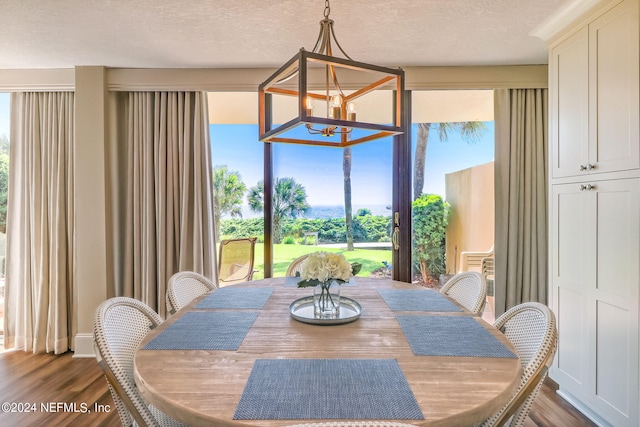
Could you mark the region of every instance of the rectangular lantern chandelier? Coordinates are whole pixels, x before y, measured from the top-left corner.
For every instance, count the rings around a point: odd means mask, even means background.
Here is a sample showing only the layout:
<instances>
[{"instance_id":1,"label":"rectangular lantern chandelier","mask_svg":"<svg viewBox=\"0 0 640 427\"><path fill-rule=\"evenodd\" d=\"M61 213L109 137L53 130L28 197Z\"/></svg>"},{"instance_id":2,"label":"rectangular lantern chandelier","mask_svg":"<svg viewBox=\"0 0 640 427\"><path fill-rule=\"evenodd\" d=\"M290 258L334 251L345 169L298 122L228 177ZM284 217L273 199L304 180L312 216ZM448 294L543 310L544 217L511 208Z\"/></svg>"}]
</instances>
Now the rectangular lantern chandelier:
<instances>
[{"instance_id":1,"label":"rectangular lantern chandelier","mask_svg":"<svg viewBox=\"0 0 640 427\"><path fill-rule=\"evenodd\" d=\"M405 113L403 98L404 92L404 71L399 68L390 68L358 62L351 59L340 46L333 31L333 22L329 17L330 9L326 0L320 34L312 52L303 49L259 86L259 141L341 147L345 147L404 133ZM359 112L389 111L388 119L376 119L376 114L366 115ZM293 118L279 112L277 107L290 106ZM332 50L332 40L345 57L334 57ZM276 117L283 121L278 124L272 123Z\"/></svg>"}]
</instances>

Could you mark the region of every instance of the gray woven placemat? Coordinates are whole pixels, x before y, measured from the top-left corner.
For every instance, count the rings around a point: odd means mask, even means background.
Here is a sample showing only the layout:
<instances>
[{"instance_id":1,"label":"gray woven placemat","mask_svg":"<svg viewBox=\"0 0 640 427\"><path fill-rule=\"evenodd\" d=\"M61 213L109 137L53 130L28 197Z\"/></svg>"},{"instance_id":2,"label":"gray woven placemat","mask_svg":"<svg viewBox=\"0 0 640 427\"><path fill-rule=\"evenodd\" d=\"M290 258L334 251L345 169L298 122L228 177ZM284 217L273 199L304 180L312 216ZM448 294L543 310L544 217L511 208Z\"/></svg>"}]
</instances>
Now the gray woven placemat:
<instances>
[{"instance_id":1,"label":"gray woven placemat","mask_svg":"<svg viewBox=\"0 0 640 427\"><path fill-rule=\"evenodd\" d=\"M293 419L424 419L423 414L396 360L390 359L258 359L255 363L233 418L237 420L278 419L286 420Z\"/></svg>"},{"instance_id":2,"label":"gray woven placemat","mask_svg":"<svg viewBox=\"0 0 640 427\"><path fill-rule=\"evenodd\" d=\"M438 292L434 290L426 289L408 289L404 290L394 289L378 289L378 292L385 301L391 310L396 311L426 311L449 312L459 312L463 310Z\"/></svg>"},{"instance_id":3,"label":"gray woven placemat","mask_svg":"<svg viewBox=\"0 0 640 427\"><path fill-rule=\"evenodd\" d=\"M208 295L193 308L199 309L261 309L269 298L274 288L235 288L231 286L218 289Z\"/></svg>"},{"instance_id":4,"label":"gray woven placemat","mask_svg":"<svg viewBox=\"0 0 640 427\"><path fill-rule=\"evenodd\" d=\"M481 357L514 358L518 357L508 349L495 337L471 316L408 316L397 316L398 321L415 355L424 356L458 356Z\"/></svg>"},{"instance_id":5,"label":"gray woven placemat","mask_svg":"<svg viewBox=\"0 0 640 427\"><path fill-rule=\"evenodd\" d=\"M233 351L238 349L259 313L255 312L187 312L174 323L143 347L144 350L228 350Z\"/></svg>"},{"instance_id":6,"label":"gray woven placemat","mask_svg":"<svg viewBox=\"0 0 640 427\"><path fill-rule=\"evenodd\" d=\"M298 282L301 280L300 277L296 277L289 276L285 277L285 282L284 286L287 287L297 287ZM349 281L341 285L342 286L357 286L357 282L355 277L352 277Z\"/></svg>"}]
</instances>

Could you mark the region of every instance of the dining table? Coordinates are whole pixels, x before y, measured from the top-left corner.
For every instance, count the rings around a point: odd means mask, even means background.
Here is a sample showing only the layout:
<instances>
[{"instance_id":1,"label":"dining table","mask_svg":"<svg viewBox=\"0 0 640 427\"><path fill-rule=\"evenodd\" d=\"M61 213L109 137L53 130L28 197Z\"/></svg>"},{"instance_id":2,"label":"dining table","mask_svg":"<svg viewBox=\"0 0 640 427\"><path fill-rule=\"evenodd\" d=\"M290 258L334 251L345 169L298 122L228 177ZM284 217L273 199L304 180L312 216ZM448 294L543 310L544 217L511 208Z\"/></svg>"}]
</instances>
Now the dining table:
<instances>
[{"instance_id":1,"label":"dining table","mask_svg":"<svg viewBox=\"0 0 640 427\"><path fill-rule=\"evenodd\" d=\"M500 410L519 388L522 367L516 351L504 334L445 295L419 285L382 278L357 277L339 288L343 304L350 303L345 320L334 322L299 315L297 301L308 301L314 289L297 287L297 277L279 277L241 283L214 290L199 297L149 332L135 353L133 366L135 382L143 399L175 419L192 426L281 426L332 421L375 420L395 421L418 426L472 426Z\"/></svg>"}]
</instances>

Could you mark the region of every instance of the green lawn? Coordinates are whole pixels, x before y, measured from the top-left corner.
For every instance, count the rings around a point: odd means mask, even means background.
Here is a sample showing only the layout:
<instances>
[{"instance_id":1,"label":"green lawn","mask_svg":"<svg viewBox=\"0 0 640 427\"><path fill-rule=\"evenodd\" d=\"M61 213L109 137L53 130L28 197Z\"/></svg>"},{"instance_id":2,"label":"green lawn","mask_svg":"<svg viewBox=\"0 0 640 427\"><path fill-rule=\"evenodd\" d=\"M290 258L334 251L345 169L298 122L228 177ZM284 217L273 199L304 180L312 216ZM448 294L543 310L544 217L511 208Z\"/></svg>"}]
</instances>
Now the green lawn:
<instances>
[{"instance_id":1,"label":"green lawn","mask_svg":"<svg viewBox=\"0 0 640 427\"><path fill-rule=\"evenodd\" d=\"M298 257L305 254L320 251L342 253L349 262L358 262L362 264L362 268L358 276L368 277L374 271L384 266L381 261L387 261L390 265L392 257L392 251L379 249L356 249L353 251L347 251L342 249L324 248L319 246L274 244L274 277L283 277L289 264ZM255 247L255 263L254 268L258 270L254 275L254 280L260 279L264 278L264 269L263 265L264 253L264 244L257 243Z\"/></svg>"}]
</instances>

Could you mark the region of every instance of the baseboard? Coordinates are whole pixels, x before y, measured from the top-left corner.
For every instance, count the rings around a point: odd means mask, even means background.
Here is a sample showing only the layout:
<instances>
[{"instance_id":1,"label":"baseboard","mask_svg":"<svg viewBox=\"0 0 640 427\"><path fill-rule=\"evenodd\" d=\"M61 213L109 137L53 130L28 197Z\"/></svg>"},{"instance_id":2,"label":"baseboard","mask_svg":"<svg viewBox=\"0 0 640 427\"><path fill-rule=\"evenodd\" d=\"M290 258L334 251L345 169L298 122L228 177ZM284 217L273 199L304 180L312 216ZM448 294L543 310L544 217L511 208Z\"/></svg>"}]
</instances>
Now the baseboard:
<instances>
[{"instance_id":1,"label":"baseboard","mask_svg":"<svg viewBox=\"0 0 640 427\"><path fill-rule=\"evenodd\" d=\"M95 358L94 343L94 339L93 334L79 334L81 333L75 335L74 342L74 353L73 358Z\"/></svg>"},{"instance_id":2,"label":"baseboard","mask_svg":"<svg viewBox=\"0 0 640 427\"><path fill-rule=\"evenodd\" d=\"M590 409L577 398L571 394L560 389L555 392L575 408L597 425L601 427L612 427L610 423L609 423L597 414Z\"/></svg>"}]
</instances>

